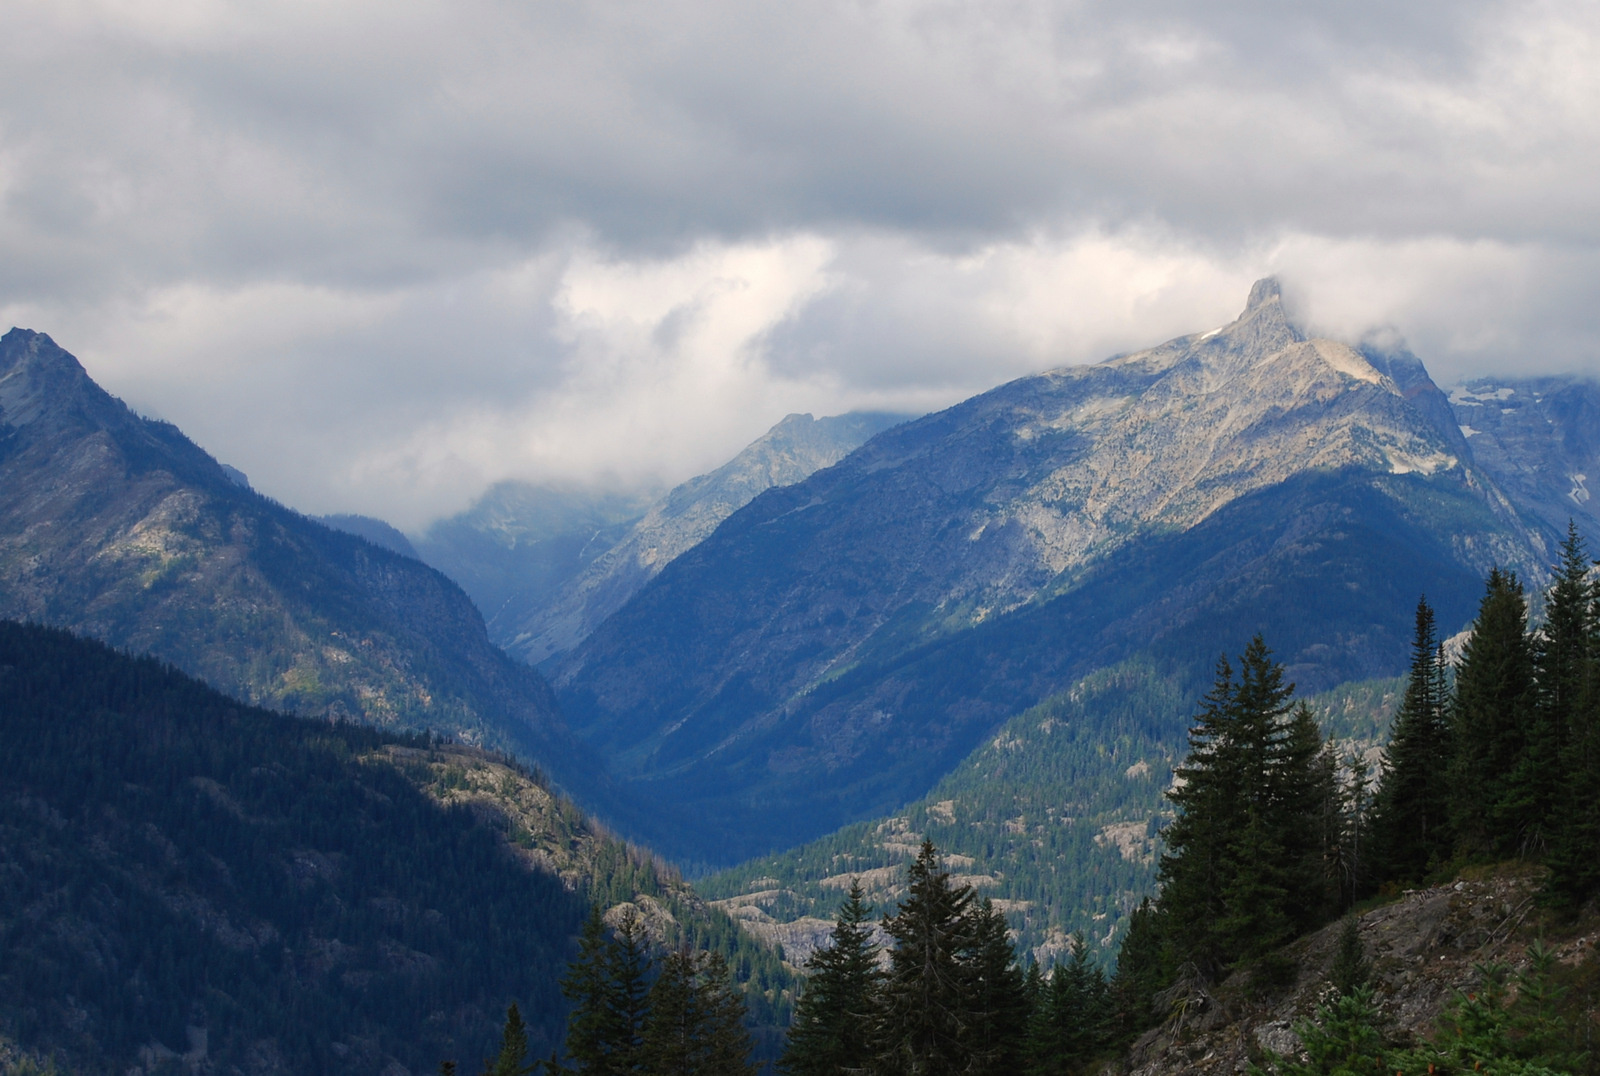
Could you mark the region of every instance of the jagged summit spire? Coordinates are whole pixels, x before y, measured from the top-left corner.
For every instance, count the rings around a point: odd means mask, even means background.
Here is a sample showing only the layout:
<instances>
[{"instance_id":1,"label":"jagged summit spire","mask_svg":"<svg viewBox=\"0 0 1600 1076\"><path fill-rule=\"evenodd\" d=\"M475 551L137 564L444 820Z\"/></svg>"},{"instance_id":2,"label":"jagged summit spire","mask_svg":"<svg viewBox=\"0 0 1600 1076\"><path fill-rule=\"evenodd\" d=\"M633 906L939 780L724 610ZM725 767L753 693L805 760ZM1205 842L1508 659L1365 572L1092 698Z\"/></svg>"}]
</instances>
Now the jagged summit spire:
<instances>
[{"instance_id":1,"label":"jagged summit spire","mask_svg":"<svg viewBox=\"0 0 1600 1076\"><path fill-rule=\"evenodd\" d=\"M1281 288L1278 279L1274 276L1269 276L1256 281L1250 292L1245 310L1248 313L1274 300L1281 300Z\"/></svg>"}]
</instances>

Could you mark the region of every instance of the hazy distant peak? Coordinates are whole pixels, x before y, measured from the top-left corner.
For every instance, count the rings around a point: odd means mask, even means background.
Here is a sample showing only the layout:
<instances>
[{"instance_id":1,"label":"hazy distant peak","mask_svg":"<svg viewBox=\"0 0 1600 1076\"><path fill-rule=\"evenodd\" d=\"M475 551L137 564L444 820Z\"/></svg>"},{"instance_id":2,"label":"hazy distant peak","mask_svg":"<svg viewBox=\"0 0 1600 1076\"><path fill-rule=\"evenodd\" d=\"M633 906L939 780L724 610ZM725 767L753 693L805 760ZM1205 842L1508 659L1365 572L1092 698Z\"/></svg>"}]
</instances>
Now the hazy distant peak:
<instances>
[{"instance_id":1,"label":"hazy distant peak","mask_svg":"<svg viewBox=\"0 0 1600 1076\"><path fill-rule=\"evenodd\" d=\"M334 529L360 537L375 545L417 560L421 560L412 544L404 534L384 520L359 514L338 513L311 518Z\"/></svg>"},{"instance_id":2,"label":"hazy distant peak","mask_svg":"<svg viewBox=\"0 0 1600 1076\"><path fill-rule=\"evenodd\" d=\"M720 468L682 483L654 504L620 541L588 565L554 600L542 607L505 612L491 620L491 630L500 635L508 649L535 664L573 648L673 560L712 533L722 521L769 489L793 484L839 462L876 434L913 417L885 412L852 412L818 419L806 413L789 414Z\"/></svg>"}]
</instances>

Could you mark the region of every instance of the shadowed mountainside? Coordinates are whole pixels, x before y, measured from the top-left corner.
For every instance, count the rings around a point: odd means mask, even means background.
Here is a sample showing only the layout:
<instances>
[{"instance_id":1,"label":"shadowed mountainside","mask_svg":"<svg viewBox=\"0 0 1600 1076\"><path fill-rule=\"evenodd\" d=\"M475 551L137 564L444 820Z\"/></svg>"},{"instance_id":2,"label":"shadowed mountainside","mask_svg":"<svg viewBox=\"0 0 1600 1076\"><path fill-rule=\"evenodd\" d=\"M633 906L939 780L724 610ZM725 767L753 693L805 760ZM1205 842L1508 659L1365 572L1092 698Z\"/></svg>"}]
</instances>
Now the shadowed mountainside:
<instances>
[{"instance_id":1,"label":"shadowed mountainside","mask_svg":"<svg viewBox=\"0 0 1600 1076\"><path fill-rule=\"evenodd\" d=\"M417 561L302 516L242 486L171 424L142 419L97 386L74 358L45 335L15 328L0 339L0 616L65 627L132 651L153 654L245 701L305 714L347 717L387 727L438 729L539 762L580 795L594 793L596 770L562 723L547 684L536 672L506 657L488 641L481 616L457 585Z\"/></svg>"}]
</instances>

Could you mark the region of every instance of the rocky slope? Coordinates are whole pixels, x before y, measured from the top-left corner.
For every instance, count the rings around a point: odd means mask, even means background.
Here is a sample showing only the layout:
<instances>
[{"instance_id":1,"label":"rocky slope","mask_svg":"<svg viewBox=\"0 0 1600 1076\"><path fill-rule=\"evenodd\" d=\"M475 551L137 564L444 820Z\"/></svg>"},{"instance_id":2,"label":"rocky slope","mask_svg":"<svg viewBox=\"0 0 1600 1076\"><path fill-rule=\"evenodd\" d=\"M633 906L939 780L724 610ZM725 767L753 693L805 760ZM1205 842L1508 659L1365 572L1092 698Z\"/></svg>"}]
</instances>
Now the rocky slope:
<instances>
[{"instance_id":1,"label":"rocky slope","mask_svg":"<svg viewBox=\"0 0 1600 1076\"><path fill-rule=\"evenodd\" d=\"M1567 989L1567 1019L1594 1028L1600 1011L1600 917L1593 912L1571 921L1553 920L1536 907L1537 874L1527 868L1512 867L1475 871L1450 884L1416 890L1359 916L1359 932L1373 967L1373 986L1391 1035L1400 1042L1423 1040L1431 1033L1440 1012L1458 993L1475 990L1482 980L1476 966L1492 962L1526 968L1528 944L1540 938L1557 954L1557 983ZM1293 985L1276 996L1256 998L1243 972L1212 988L1176 989L1165 999L1170 1015L1160 1027L1144 1036L1112 1071L1142 1076L1230 1076L1265 1058L1265 1050L1289 1056L1300 1048L1293 1025L1313 1015L1324 993L1340 925L1335 924L1290 946L1286 953L1298 971Z\"/></svg>"},{"instance_id":2,"label":"rocky slope","mask_svg":"<svg viewBox=\"0 0 1600 1076\"><path fill-rule=\"evenodd\" d=\"M1450 407L1477 464L1524 514L1551 529L1564 530L1569 517L1575 519L1586 534L1600 533L1600 507L1590 483L1600 483L1600 383L1568 376L1531 379L1486 378L1465 383L1450 392Z\"/></svg>"},{"instance_id":3,"label":"rocky slope","mask_svg":"<svg viewBox=\"0 0 1600 1076\"><path fill-rule=\"evenodd\" d=\"M809 414L789 415L724 466L675 487L625 530L593 528L579 554L568 558L568 573L548 583L519 589L502 602L486 607L491 632L509 651L536 665L569 651L681 553L704 539L727 517L769 488L795 483L835 463L874 434L910 416L865 412L815 419Z\"/></svg>"},{"instance_id":4,"label":"rocky slope","mask_svg":"<svg viewBox=\"0 0 1600 1076\"><path fill-rule=\"evenodd\" d=\"M384 726L440 729L538 761L576 789L594 786L586 754L568 735L542 677L494 648L470 599L444 576L407 557L303 517L241 485L172 425L142 419L95 385L75 359L44 335L15 328L0 340L0 616L65 627L132 651L156 655L240 699L304 714L350 717Z\"/></svg>"},{"instance_id":5,"label":"rocky slope","mask_svg":"<svg viewBox=\"0 0 1600 1076\"><path fill-rule=\"evenodd\" d=\"M839 464L795 485L766 492L673 563L557 666L556 684L573 727L612 758L613 770L662 805L642 831L678 854L727 860L816 836L852 819L890 812L924 792L1003 720L1098 668L1144 651L1202 680L1218 652L1264 630L1297 681L1310 690L1397 672L1416 592L1426 590L1451 628L1470 618L1482 571L1499 562L1537 576L1548 555L1548 535L1526 521L1474 462L1446 401L1416 360L1304 337L1286 318L1275 283L1262 281L1235 323L1107 362L1020 379L943 412L882 432ZM673 835L686 829L707 834L692 846Z\"/></svg>"}]
</instances>

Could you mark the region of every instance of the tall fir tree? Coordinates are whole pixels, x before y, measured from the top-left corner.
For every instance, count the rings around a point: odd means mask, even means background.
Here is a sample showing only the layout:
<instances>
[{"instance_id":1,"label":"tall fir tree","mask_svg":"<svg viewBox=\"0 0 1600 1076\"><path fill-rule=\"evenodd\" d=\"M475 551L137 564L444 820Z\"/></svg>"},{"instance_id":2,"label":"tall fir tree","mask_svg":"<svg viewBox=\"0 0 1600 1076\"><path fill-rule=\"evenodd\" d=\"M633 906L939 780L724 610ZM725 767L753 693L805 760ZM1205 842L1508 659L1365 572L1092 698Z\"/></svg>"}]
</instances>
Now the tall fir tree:
<instances>
[{"instance_id":1,"label":"tall fir tree","mask_svg":"<svg viewBox=\"0 0 1600 1076\"><path fill-rule=\"evenodd\" d=\"M527 1056L529 1044L526 1026L516 1004L512 1003L508 1008L502 1034L501 1046L497 1056L493 1061L485 1065L484 1076L530 1076L538 1067L537 1063L530 1063Z\"/></svg>"},{"instance_id":2,"label":"tall fir tree","mask_svg":"<svg viewBox=\"0 0 1600 1076\"><path fill-rule=\"evenodd\" d=\"M1549 903L1569 911L1600 890L1600 777L1600 588L1591 577L1589 562L1575 528L1570 524L1560 575L1552 588L1551 607L1560 592L1563 608L1561 636L1570 641L1564 646L1556 646L1556 633L1540 647L1541 707L1558 715L1562 736L1561 780L1553 815L1547 860L1551 872L1543 895ZM1545 669L1555 664L1553 658L1564 653L1563 674L1554 691L1545 689ZM1583 633L1587 646L1580 655L1576 639L1579 616L1570 607L1581 595L1586 603ZM1552 627L1557 619L1553 608L1550 617ZM1560 691L1566 698L1551 698Z\"/></svg>"},{"instance_id":3,"label":"tall fir tree","mask_svg":"<svg viewBox=\"0 0 1600 1076\"><path fill-rule=\"evenodd\" d=\"M1029 1072L1035 1076L1064 1076L1081 1070L1112 1038L1112 1005L1108 985L1102 969L1091 959L1083 935L1073 935L1067 960L1057 964L1052 972L1029 1029Z\"/></svg>"},{"instance_id":4,"label":"tall fir tree","mask_svg":"<svg viewBox=\"0 0 1600 1076\"><path fill-rule=\"evenodd\" d=\"M1153 996L1169 984L1173 978L1172 953L1159 909L1147 896L1131 914L1118 951L1116 968L1109 985L1109 1003L1111 1014L1113 1040L1127 1040L1149 1025L1154 1013Z\"/></svg>"},{"instance_id":5,"label":"tall fir tree","mask_svg":"<svg viewBox=\"0 0 1600 1076\"><path fill-rule=\"evenodd\" d=\"M652 962L644 926L632 909L625 910L614 935L608 931L597 905L593 908L580 936L579 953L562 982L563 994L575 1004L569 1016L566 1052L582 1076L630 1076L643 1070L642 1048Z\"/></svg>"},{"instance_id":6,"label":"tall fir tree","mask_svg":"<svg viewBox=\"0 0 1600 1076\"><path fill-rule=\"evenodd\" d=\"M1161 920L1178 960L1192 962L1203 976L1214 977L1236 962L1260 957L1326 912L1319 859L1321 843L1315 761L1322 741L1309 712L1291 708L1293 685L1283 683L1282 669L1258 635L1241 656L1237 681L1226 659L1219 661L1216 680L1190 733L1191 753L1177 772L1182 782L1169 795L1180 812L1165 834L1167 849L1160 866Z\"/></svg>"},{"instance_id":7,"label":"tall fir tree","mask_svg":"<svg viewBox=\"0 0 1600 1076\"><path fill-rule=\"evenodd\" d=\"M1232 836L1243 829L1242 794L1243 778L1234 762L1233 730L1237 690L1231 665L1225 657L1218 660L1214 683L1189 734L1190 752L1177 771L1174 790L1168 794L1179 813L1163 834L1166 848L1160 863L1160 927L1177 960L1207 963L1214 972L1225 958L1225 943L1216 930L1224 914L1224 891L1231 874Z\"/></svg>"},{"instance_id":8,"label":"tall fir tree","mask_svg":"<svg viewBox=\"0 0 1600 1076\"><path fill-rule=\"evenodd\" d=\"M1514 777L1526 746L1535 703L1534 658L1527 630L1527 608L1523 589L1515 574L1494 568L1488 576L1476 619L1457 668L1453 706L1455 747L1450 768L1449 818L1458 846L1470 856L1500 856L1517 854L1525 850L1529 823Z\"/></svg>"},{"instance_id":9,"label":"tall fir tree","mask_svg":"<svg viewBox=\"0 0 1600 1076\"><path fill-rule=\"evenodd\" d=\"M808 976L795 1008L784 1051L777 1065L788 1076L838 1076L863 1070L871 1057L879 989L883 974L879 964L880 948L874 939L869 909L858 879L853 879L846 900L839 910L829 943L814 954L807 965Z\"/></svg>"},{"instance_id":10,"label":"tall fir tree","mask_svg":"<svg viewBox=\"0 0 1600 1076\"><path fill-rule=\"evenodd\" d=\"M749 1061L752 1045L743 1023L747 1011L721 954L684 948L668 954L649 993L648 1008L640 1049L643 1070L651 1076L754 1076L755 1068Z\"/></svg>"},{"instance_id":11,"label":"tall fir tree","mask_svg":"<svg viewBox=\"0 0 1600 1076\"><path fill-rule=\"evenodd\" d=\"M1014 1076L1023 1062L1030 1014L1024 973L1018 966L1005 915L986 897L970 909L969 940L963 957L970 1014L966 1034L969 1063L968 1072L976 1076Z\"/></svg>"},{"instance_id":12,"label":"tall fir tree","mask_svg":"<svg viewBox=\"0 0 1600 1076\"><path fill-rule=\"evenodd\" d=\"M896 1076L948 1076L966 1071L970 1060L968 1031L972 1021L967 971L962 958L971 943L971 888L954 885L931 842L925 841L907 873L907 896L895 915L884 920L884 929L895 940L882 990L875 1069Z\"/></svg>"},{"instance_id":13,"label":"tall fir tree","mask_svg":"<svg viewBox=\"0 0 1600 1076\"><path fill-rule=\"evenodd\" d=\"M1292 928L1296 934L1314 928L1339 911L1340 893L1337 869L1339 830L1337 815L1341 792L1333 746L1325 742L1311 708L1303 701L1296 704L1288 716L1288 731L1274 775L1275 787L1269 801L1276 816L1286 857L1283 867L1285 885L1292 897L1287 909Z\"/></svg>"},{"instance_id":14,"label":"tall fir tree","mask_svg":"<svg viewBox=\"0 0 1600 1076\"><path fill-rule=\"evenodd\" d=\"M1407 881L1420 879L1430 868L1449 859L1454 846L1449 819L1451 764L1454 753L1454 739L1449 715L1443 656L1437 636L1435 616L1424 596L1417 604L1409 674L1403 698L1394 718L1375 797L1371 825L1373 855L1385 877Z\"/></svg>"},{"instance_id":15,"label":"tall fir tree","mask_svg":"<svg viewBox=\"0 0 1600 1076\"><path fill-rule=\"evenodd\" d=\"M1343 881L1340 910L1345 911L1373 887L1369 835L1372 790L1370 765L1362 753L1352 751L1345 757L1344 768L1346 776L1341 788L1341 799L1343 811L1343 837L1339 854L1339 871Z\"/></svg>"}]
</instances>

